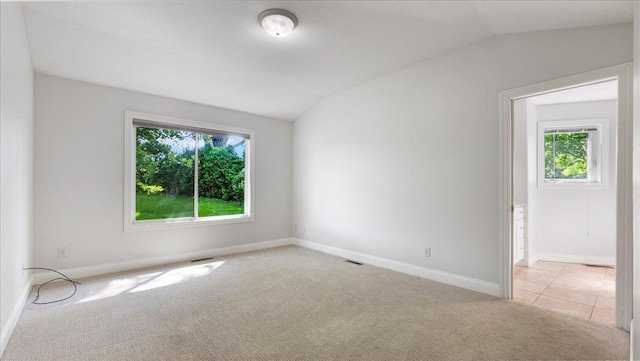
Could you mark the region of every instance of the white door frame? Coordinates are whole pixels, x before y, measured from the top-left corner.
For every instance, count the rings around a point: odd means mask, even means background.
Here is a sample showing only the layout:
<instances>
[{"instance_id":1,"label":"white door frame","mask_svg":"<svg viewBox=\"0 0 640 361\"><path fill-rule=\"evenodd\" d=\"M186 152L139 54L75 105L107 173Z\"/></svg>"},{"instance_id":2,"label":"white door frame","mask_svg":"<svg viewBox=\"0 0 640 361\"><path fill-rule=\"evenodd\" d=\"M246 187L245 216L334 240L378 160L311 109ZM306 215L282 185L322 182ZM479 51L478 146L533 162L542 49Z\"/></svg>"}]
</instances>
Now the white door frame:
<instances>
[{"instance_id":1,"label":"white door frame","mask_svg":"<svg viewBox=\"0 0 640 361\"><path fill-rule=\"evenodd\" d=\"M513 100L593 83L608 79L618 79L617 171L616 250L616 327L629 331L632 314L632 268L633 264L632 221L632 80L632 63L623 64L503 91L499 93L499 228L499 277L500 293L503 298L512 299L512 291L513 261L512 263L513 185L512 173L513 167Z\"/></svg>"}]
</instances>

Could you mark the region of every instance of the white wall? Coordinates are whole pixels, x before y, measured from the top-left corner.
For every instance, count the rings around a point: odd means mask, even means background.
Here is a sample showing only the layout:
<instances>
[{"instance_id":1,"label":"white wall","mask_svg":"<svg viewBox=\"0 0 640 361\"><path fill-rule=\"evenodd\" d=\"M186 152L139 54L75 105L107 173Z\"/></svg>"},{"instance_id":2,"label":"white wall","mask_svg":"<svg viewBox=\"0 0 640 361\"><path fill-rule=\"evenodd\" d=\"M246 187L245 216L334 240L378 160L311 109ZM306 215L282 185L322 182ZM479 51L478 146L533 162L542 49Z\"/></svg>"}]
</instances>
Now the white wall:
<instances>
[{"instance_id":1,"label":"white wall","mask_svg":"<svg viewBox=\"0 0 640 361\"><path fill-rule=\"evenodd\" d=\"M525 210L525 232L524 259L518 264L531 267L535 262L536 248L536 232L537 200L535 193L537 185L537 107L529 98L522 98L514 101L513 108L513 169L514 175L513 179L514 205L523 205Z\"/></svg>"},{"instance_id":2,"label":"white wall","mask_svg":"<svg viewBox=\"0 0 640 361\"><path fill-rule=\"evenodd\" d=\"M537 107L530 99L526 99L526 118L524 119L526 126L526 149L527 155L526 159L527 165L526 183L527 191L527 201L525 217L526 217L525 230L525 255L524 266L532 266L536 261L535 256L538 252L537 245L537 240L538 234L534 225L538 223L537 216L538 199L535 195L537 184L537 122L532 120L537 119Z\"/></svg>"},{"instance_id":3,"label":"white wall","mask_svg":"<svg viewBox=\"0 0 640 361\"><path fill-rule=\"evenodd\" d=\"M527 176L528 172L527 151L527 113L528 109L527 104L527 98L514 100L513 109L513 175L514 179L513 190L513 201L514 205L526 205L528 198Z\"/></svg>"},{"instance_id":4,"label":"white wall","mask_svg":"<svg viewBox=\"0 0 640 361\"><path fill-rule=\"evenodd\" d=\"M491 282L497 283L500 262L498 252L498 168L498 95L500 91L630 61L632 36L631 24L496 36L377 78L323 99L294 124L294 224L298 226L296 236L310 241ZM432 258L423 257L425 245L432 247Z\"/></svg>"},{"instance_id":5,"label":"white wall","mask_svg":"<svg viewBox=\"0 0 640 361\"><path fill-rule=\"evenodd\" d=\"M0 100L0 152L1 156L0 171L0 297L0 305L1 355L15 324L24 301L24 296L29 286L28 272L22 272L22 265L28 266L31 262L32 246L33 186L33 72L26 34L21 5L17 3L4 3L0 4L1 21L0 58L1 79Z\"/></svg>"},{"instance_id":6,"label":"white wall","mask_svg":"<svg viewBox=\"0 0 640 361\"><path fill-rule=\"evenodd\" d=\"M512 242L512 246L514 258L514 264L528 266L530 265L529 259L531 252L530 248L532 244L528 236L529 224L532 217L529 201L528 176L530 171L528 165L528 144L527 139L528 125L527 120L532 108L535 112L535 107L530 106L530 100L524 98L513 101L513 206L521 206L524 211L524 238L523 242L524 249L522 254L518 254L519 242L517 235L519 226L514 210L514 222L512 228L513 233Z\"/></svg>"},{"instance_id":7,"label":"white wall","mask_svg":"<svg viewBox=\"0 0 640 361\"><path fill-rule=\"evenodd\" d=\"M63 269L148 258L155 258L291 237L292 123L248 114L113 88L36 74L35 85L35 156L34 263L40 266ZM246 223L131 232L123 232L124 110L130 110L178 118L255 129L255 222ZM57 258L57 247L66 247L67 258Z\"/></svg>"},{"instance_id":8,"label":"white wall","mask_svg":"<svg viewBox=\"0 0 640 361\"><path fill-rule=\"evenodd\" d=\"M607 147L608 151L603 154L602 164L606 169L607 175L606 186L596 185L553 186L543 187L533 186L531 190L531 198L535 198L536 207L531 209L536 221L530 225L536 235L535 245L537 253L533 255L533 259L615 265L616 245L616 166L617 102L613 100L545 105L537 105L537 118L526 120L535 124L530 128L529 140L537 144L538 122L604 118L609 119ZM537 170L537 157L532 157L532 168ZM535 171L534 178L539 174Z\"/></svg>"},{"instance_id":9,"label":"white wall","mask_svg":"<svg viewBox=\"0 0 640 361\"><path fill-rule=\"evenodd\" d=\"M634 252L633 279L633 325L631 345L632 352L631 359L640 360L640 276L640 239L640 162L638 161L640 158L640 2L636 2L634 8L634 29L633 54L634 64L633 119L634 139L633 143L634 161L633 171L634 213L634 219L633 223L634 227L633 248Z\"/></svg>"}]
</instances>

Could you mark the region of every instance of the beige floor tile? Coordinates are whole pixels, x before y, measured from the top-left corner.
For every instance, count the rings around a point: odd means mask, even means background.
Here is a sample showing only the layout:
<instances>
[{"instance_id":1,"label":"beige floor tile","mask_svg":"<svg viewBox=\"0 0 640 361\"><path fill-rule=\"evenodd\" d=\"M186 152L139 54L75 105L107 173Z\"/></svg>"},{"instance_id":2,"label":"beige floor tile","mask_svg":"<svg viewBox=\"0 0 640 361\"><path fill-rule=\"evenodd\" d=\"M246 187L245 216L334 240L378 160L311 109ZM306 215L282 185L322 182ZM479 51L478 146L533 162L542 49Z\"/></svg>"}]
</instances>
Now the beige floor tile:
<instances>
[{"instance_id":1,"label":"beige floor tile","mask_svg":"<svg viewBox=\"0 0 640 361\"><path fill-rule=\"evenodd\" d=\"M531 304L539 297L539 294L515 288L514 287L513 294L513 299L520 302Z\"/></svg>"},{"instance_id":2,"label":"beige floor tile","mask_svg":"<svg viewBox=\"0 0 640 361\"><path fill-rule=\"evenodd\" d=\"M599 293L599 296L602 297L611 299L615 299L616 287L616 285L615 280L609 280L605 279Z\"/></svg>"},{"instance_id":3,"label":"beige floor tile","mask_svg":"<svg viewBox=\"0 0 640 361\"><path fill-rule=\"evenodd\" d=\"M555 287L551 285L544 290L543 295L583 304L590 306L595 306L597 298L597 294L589 294L581 293L577 291L564 288Z\"/></svg>"},{"instance_id":4,"label":"beige floor tile","mask_svg":"<svg viewBox=\"0 0 640 361\"><path fill-rule=\"evenodd\" d=\"M513 285L514 289L518 289L527 291L529 292L541 294L547 286L542 284L534 283L529 281L518 279L514 279L513 281Z\"/></svg>"},{"instance_id":5,"label":"beige floor tile","mask_svg":"<svg viewBox=\"0 0 640 361\"><path fill-rule=\"evenodd\" d=\"M567 264L562 262L539 261L538 261L531 267L537 269L542 269L560 272L564 269Z\"/></svg>"},{"instance_id":6,"label":"beige floor tile","mask_svg":"<svg viewBox=\"0 0 640 361\"><path fill-rule=\"evenodd\" d=\"M590 319L601 323L607 323L605 324L615 325L615 311L613 310L609 310L597 307L595 307L593 311Z\"/></svg>"},{"instance_id":7,"label":"beige floor tile","mask_svg":"<svg viewBox=\"0 0 640 361\"><path fill-rule=\"evenodd\" d=\"M616 295L616 294L615 290L601 289L598 295L600 297L602 297L611 299L615 299Z\"/></svg>"},{"instance_id":8,"label":"beige floor tile","mask_svg":"<svg viewBox=\"0 0 640 361\"><path fill-rule=\"evenodd\" d=\"M534 303L534 305L548 309L572 315L578 317L588 319L590 318L594 307L574 302L568 301L555 298L547 296L541 295Z\"/></svg>"},{"instance_id":9,"label":"beige floor tile","mask_svg":"<svg viewBox=\"0 0 640 361\"><path fill-rule=\"evenodd\" d=\"M602 267L592 266L584 264L578 263L567 263L566 269L578 269L588 271L599 272L603 272L607 269L609 268L605 267Z\"/></svg>"},{"instance_id":10,"label":"beige floor tile","mask_svg":"<svg viewBox=\"0 0 640 361\"><path fill-rule=\"evenodd\" d=\"M558 275L559 277L570 278L582 279L595 280L603 280L605 275L606 271L602 270L596 272L577 269L566 268L561 271L562 272Z\"/></svg>"},{"instance_id":11,"label":"beige floor tile","mask_svg":"<svg viewBox=\"0 0 640 361\"><path fill-rule=\"evenodd\" d=\"M520 271L514 274L514 278L544 285L547 285L551 283L557 275L552 271L542 270L530 268L524 268L519 270Z\"/></svg>"},{"instance_id":12,"label":"beige floor tile","mask_svg":"<svg viewBox=\"0 0 640 361\"><path fill-rule=\"evenodd\" d=\"M615 269L603 267L591 267L580 264L540 261L531 267L516 266L514 270L514 300L527 303L532 303L537 306L569 314L596 322L615 326Z\"/></svg>"},{"instance_id":13,"label":"beige floor tile","mask_svg":"<svg viewBox=\"0 0 640 361\"><path fill-rule=\"evenodd\" d=\"M606 272L606 268L598 267L591 267L585 266L578 264L568 264L562 271L563 274L580 274L586 276L593 277L597 277L599 276L604 277Z\"/></svg>"},{"instance_id":14,"label":"beige floor tile","mask_svg":"<svg viewBox=\"0 0 640 361\"><path fill-rule=\"evenodd\" d=\"M601 289L602 285L602 280L582 279L575 277L564 277L561 275L554 279L550 285L556 288L561 288L576 291L585 294L598 295Z\"/></svg>"},{"instance_id":15,"label":"beige floor tile","mask_svg":"<svg viewBox=\"0 0 640 361\"><path fill-rule=\"evenodd\" d=\"M605 279L611 280L615 280L616 278L616 270L614 269L607 269L605 275Z\"/></svg>"},{"instance_id":16,"label":"beige floor tile","mask_svg":"<svg viewBox=\"0 0 640 361\"><path fill-rule=\"evenodd\" d=\"M610 280L607 279L603 280L603 285L602 283L601 289L606 290L611 290L615 291L616 287L616 283L615 280Z\"/></svg>"},{"instance_id":17,"label":"beige floor tile","mask_svg":"<svg viewBox=\"0 0 640 361\"><path fill-rule=\"evenodd\" d=\"M596 308L600 308L612 311L615 311L615 299L603 297L598 296L595 306Z\"/></svg>"}]
</instances>

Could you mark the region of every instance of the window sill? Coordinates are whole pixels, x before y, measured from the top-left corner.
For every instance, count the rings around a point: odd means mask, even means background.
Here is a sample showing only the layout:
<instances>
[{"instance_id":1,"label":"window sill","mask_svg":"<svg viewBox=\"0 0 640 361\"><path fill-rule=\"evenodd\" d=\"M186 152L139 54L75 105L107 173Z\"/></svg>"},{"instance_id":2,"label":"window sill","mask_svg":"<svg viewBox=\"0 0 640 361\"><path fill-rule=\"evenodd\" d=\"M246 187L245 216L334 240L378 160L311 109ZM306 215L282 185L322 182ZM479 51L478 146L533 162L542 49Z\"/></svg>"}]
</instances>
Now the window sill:
<instances>
[{"instance_id":1,"label":"window sill","mask_svg":"<svg viewBox=\"0 0 640 361\"><path fill-rule=\"evenodd\" d=\"M564 189L568 188L581 189L604 189L608 188L608 184L604 182L564 182L561 181L557 182L538 182L538 188L543 189Z\"/></svg>"},{"instance_id":2,"label":"window sill","mask_svg":"<svg viewBox=\"0 0 640 361\"><path fill-rule=\"evenodd\" d=\"M223 216L212 218L179 218L155 220L135 221L131 224L125 223L124 232L130 232L162 229L183 228L199 226L213 226L229 224L244 223L253 222L256 218L252 215L235 215L231 216Z\"/></svg>"}]
</instances>

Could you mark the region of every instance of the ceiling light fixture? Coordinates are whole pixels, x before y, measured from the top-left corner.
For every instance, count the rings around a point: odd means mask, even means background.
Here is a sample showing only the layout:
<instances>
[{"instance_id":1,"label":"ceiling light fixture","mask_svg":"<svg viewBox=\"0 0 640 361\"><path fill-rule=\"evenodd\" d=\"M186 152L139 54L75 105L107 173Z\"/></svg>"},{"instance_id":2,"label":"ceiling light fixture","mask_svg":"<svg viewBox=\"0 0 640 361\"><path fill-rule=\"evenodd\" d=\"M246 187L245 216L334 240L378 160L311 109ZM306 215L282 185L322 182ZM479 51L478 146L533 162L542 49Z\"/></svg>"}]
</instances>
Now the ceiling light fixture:
<instances>
[{"instance_id":1,"label":"ceiling light fixture","mask_svg":"<svg viewBox=\"0 0 640 361\"><path fill-rule=\"evenodd\" d=\"M297 19L295 15L285 10L279 9L270 9L261 13L258 18L259 22L266 32L275 37L283 37L290 33L297 24Z\"/></svg>"}]
</instances>

